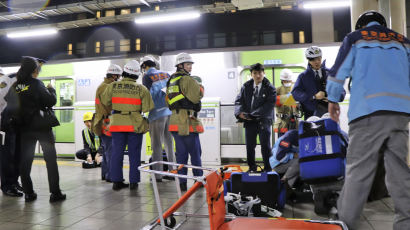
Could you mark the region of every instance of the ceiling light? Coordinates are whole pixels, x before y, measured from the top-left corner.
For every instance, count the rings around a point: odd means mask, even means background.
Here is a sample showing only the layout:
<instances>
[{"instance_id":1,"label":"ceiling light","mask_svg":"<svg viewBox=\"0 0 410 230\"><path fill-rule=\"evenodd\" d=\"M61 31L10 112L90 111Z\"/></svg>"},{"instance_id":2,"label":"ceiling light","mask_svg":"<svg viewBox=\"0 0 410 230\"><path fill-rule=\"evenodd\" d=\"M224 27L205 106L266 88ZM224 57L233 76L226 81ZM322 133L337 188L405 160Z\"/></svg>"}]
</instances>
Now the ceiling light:
<instances>
[{"instance_id":1,"label":"ceiling light","mask_svg":"<svg viewBox=\"0 0 410 230\"><path fill-rule=\"evenodd\" d=\"M7 33L7 37L12 38L19 38L30 37L45 36L50 35L57 34L57 29L53 28L47 28L45 29L41 29L29 30L17 32L11 32Z\"/></svg>"},{"instance_id":2,"label":"ceiling light","mask_svg":"<svg viewBox=\"0 0 410 230\"><path fill-rule=\"evenodd\" d=\"M330 8L343 7L347 7L351 6L350 1L342 0L338 0L340 1L308 1L303 3L303 7L306 9L317 9Z\"/></svg>"},{"instance_id":3,"label":"ceiling light","mask_svg":"<svg viewBox=\"0 0 410 230\"><path fill-rule=\"evenodd\" d=\"M195 19L200 17L200 13L198 12L186 12L184 13L175 13L163 14L159 14L154 16L140 17L135 19L135 23L140 24L160 23L163 22L179 21L186 20Z\"/></svg>"}]
</instances>

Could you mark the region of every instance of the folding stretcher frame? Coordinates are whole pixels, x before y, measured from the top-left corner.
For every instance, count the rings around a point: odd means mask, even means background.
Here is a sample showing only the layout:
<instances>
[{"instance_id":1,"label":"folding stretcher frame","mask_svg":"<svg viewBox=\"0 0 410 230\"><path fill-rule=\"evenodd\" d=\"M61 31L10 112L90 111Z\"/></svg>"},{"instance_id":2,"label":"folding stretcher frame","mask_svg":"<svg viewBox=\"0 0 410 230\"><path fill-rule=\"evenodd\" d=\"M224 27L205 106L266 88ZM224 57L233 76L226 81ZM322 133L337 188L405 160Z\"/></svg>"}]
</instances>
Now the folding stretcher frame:
<instances>
[{"instance_id":1,"label":"folding stretcher frame","mask_svg":"<svg viewBox=\"0 0 410 230\"><path fill-rule=\"evenodd\" d=\"M188 217L208 218L208 215L198 215L190 214L182 212L176 212L176 210L182 206L199 188L206 184L205 178L206 176L193 176L177 174L179 170L185 167L186 168L197 169L209 172L217 171L217 169L208 168L189 165L184 165L170 162L160 161L156 161L147 164L141 165L138 169L143 172L151 173L152 183L156 204L159 216L158 218L153 221L148 225L141 228L144 230L149 230L154 229L157 225L161 225L161 229L177 229L182 226L182 224L186 222ZM156 174L164 176L168 176L175 177L175 181L177 193L179 198L166 212L162 213L162 207L160 197L156 180L155 176ZM182 196L179 184L179 178L190 179L196 181L192 187L184 194ZM161 165L167 164L169 168L176 169L169 172L161 171L150 169L150 166ZM173 216L183 216L181 223L176 224ZM165 220L170 217L171 223L165 222ZM208 173L203 173L205 175Z\"/></svg>"},{"instance_id":2,"label":"folding stretcher frame","mask_svg":"<svg viewBox=\"0 0 410 230\"><path fill-rule=\"evenodd\" d=\"M142 228L144 230L150 230L155 228L156 226L161 225L161 229L177 229L185 223L188 217L193 217L210 218L210 230L242 230L255 229L262 230L279 229L286 230L290 229L297 230L305 229L324 230L348 230L347 226L342 221L330 221L275 218L238 217L226 215L225 204L223 192L223 186L224 172L214 169L159 161L143 165L139 167L140 171L146 172L151 174L153 187L159 218L154 220L148 225ZM175 177L176 186L179 198L167 211L163 213L157 185L155 177L155 174L164 175ZM198 215L175 212L179 208L202 186L206 187L208 210L209 215ZM204 176L190 176L177 174L177 171L183 168L183 167L208 171ZM182 196L179 186L179 178L191 179L196 181L194 185ZM149 167L157 164L166 164L178 169L171 173L149 169ZM183 216L184 218L181 222L177 224L173 216ZM165 222L166 218L170 218L171 222ZM232 220L227 222L225 220Z\"/></svg>"}]
</instances>

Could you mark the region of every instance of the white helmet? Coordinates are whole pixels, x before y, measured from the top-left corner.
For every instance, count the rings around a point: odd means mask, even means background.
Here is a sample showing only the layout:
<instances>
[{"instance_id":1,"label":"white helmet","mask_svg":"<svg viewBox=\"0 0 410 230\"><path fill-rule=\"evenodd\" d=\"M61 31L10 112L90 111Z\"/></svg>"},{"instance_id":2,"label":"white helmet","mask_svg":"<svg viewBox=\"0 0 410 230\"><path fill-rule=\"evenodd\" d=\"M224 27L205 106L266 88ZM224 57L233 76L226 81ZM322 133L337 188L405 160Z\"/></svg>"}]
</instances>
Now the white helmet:
<instances>
[{"instance_id":1,"label":"white helmet","mask_svg":"<svg viewBox=\"0 0 410 230\"><path fill-rule=\"evenodd\" d=\"M194 63L192 58L191 55L190 55L186 53L181 53L177 55L176 58L175 66L179 66L177 65L188 62L189 63Z\"/></svg>"},{"instance_id":2,"label":"white helmet","mask_svg":"<svg viewBox=\"0 0 410 230\"><path fill-rule=\"evenodd\" d=\"M286 69L286 68L282 70L280 74L280 80L288 80L288 81L292 80L292 77L293 73L290 69Z\"/></svg>"},{"instance_id":3,"label":"white helmet","mask_svg":"<svg viewBox=\"0 0 410 230\"><path fill-rule=\"evenodd\" d=\"M154 58L152 56L148 55L149 56L145 56L140 60L141 64L142 64L147 61L151 61L155 63L156 63Z\"/></svg>"},{"instance_id":4,"label":"white helmet","mask_svg":"<svg viewBox=\"0 0 410 230\"><path fill-rule=\"evenodd\" d=\"M115 64L111 64L108 69L107 72L107 74L120 75L121 75L123 71L121 67L120 66Z\"/></svg>"},{"instance_id":5,"label":"white helmet","mask_svg":"<svg viewBox=\"0 0 410 230\"><path fill-rule=\"evenodd\" d=\"M305 121L310 122L314 122L320 120L320 118L316 116L312 116L310 117Z\"/></svg>"},{"instance_id":6,"label":"white helmet","mask_svg":"<svg viewBox=\"0 0 410 230\"><path fill-rule=\"evenodd\" d=\"M124 66L124 72L129 73L127 74L137 75L137 76L141 74L140 69L140 63L137 61L135 60L131 60L127 62Z\"/></svg>"},{"instance_id":7,"label":"white helmet","mask_svg":"<svg viewBox=\"0 0 410 230\"><path fill-rule=\"evenodd\" d=\"M312 59L317 57L321 57L322 56L322 52L320 48L316 46L311 46L306 49L305 54L306 58L311 59L312 57Z\"/></svg>"}]
</instances>

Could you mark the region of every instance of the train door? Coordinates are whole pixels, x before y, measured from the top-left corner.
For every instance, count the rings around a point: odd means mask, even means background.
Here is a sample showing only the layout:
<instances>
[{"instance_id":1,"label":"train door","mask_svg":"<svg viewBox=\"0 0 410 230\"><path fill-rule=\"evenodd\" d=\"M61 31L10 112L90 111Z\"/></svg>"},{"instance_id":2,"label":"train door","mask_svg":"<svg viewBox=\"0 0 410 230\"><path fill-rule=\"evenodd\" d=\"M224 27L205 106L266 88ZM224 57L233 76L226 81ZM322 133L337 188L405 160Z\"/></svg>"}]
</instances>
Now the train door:
<instances>
[{"instance_id":1,"label":"train door","mask_svg":"<svg viewBox=\"0 0 410 230\"><path fill-rule=\"evenodd\" d=\"M74 143L74 115L73 117L74 109L73 105L75 99L74 97L75 93L74 80L69 78L60 79L56 78L50 78L52 79L43 80L43 83L47 86L50 82L56 90L57 102L54 108L55 114L60 123L60 126L54 127L53 130L57 143Z\"/></svg>"}]
</instances>

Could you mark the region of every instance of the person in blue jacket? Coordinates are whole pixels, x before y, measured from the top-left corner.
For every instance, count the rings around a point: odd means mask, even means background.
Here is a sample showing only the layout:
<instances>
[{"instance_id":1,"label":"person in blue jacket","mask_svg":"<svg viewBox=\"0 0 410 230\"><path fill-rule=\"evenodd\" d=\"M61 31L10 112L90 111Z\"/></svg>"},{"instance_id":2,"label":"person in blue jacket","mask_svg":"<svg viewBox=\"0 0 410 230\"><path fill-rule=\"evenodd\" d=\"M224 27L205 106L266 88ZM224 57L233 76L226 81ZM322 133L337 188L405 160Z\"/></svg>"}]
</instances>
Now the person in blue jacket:
<instances>
[{"instance_id":1,"label":"person in blue jacket","mask_svg":"<svg viewBox=\"0 0 410 230\"><path fill-rule=\"evenodd\" d=\"M337 102L343 92L343 86L346 78L352 77L351 95L348 113L350 142L347 154L346 175L344 186L339 198L337 207L339 219L345 222L351 230L356 228L374 179L379 158L379 154L383 154L386 171L386 184L394 204L395 214L393 226L393 230L402 230L409 229L410 223L410 169L407 162L409 147L410 97L410 41L403 35L387 28L384 16L375 11L368 11L361 15L356 24L356 30L345 37L340 49L335 63L330 72L327 85L329 103L329 112L333 120L339 121L340 108Z\"/></svg>"},{"instance_id":2,"label":"person in blue jacket","mask_svg":"<svg viewBox=\"0 0 410 230\"><path fill-rule=\"evenodd\" d=\"M272 150L272 155L269 160L270 160L270 164L272 168L279 173L283 175L282 179L287 181L290 187L294 187L293 186L299 176L299 166L298 162L299 142L298 144L299 139L298 130L289 130L276 141Z\"/></svg>"},{"instance_id":3,"label":"person in blue jacket","mask_svg":"<svg viewBox=\"0 0 410 230\"><path fill-rule=\"evenodd\" d=\"M326 85L328 73L329 69L325 67L325 60L322 64L322 52L320 48L316 46L311 46L305 51L305 55L308 60L308 66L306 70L299 75L297 80L291 92L291 93L296 101L300 102L304 116L305 120L314 115L320 117L327 112L328 104L327 100ZM344 94L342 97L337 101L342 101L344 98Z\"/></svg>"},{"instance_id":4,"label":"person in blue jacket","mask_svg":"<svg viewBox=\"0 0 410 230\"><path fill-rule=\"evenodd\" d=\"M264 75L264 69L262 64L258 63L251 66L250 70L252 77L252 79L244 83L239 94L236 98L235 103L235 117L244 123L246 144L247 156L247 162L249 166L249 171L257 171L257 166L255 162L255 148L257 143L256 140L258 133L260 142L264 165L264 171L272 171L271 167L269 163L269 158L271 155L271 146L270 141L272 128L273 114L276 98L276 90L275 88Z\"/></svg>"},{"instance_id":5,"label":"person in blue jacket","mask_svg":"<svg viewBox=\"0 0 410 230\"><path fill-rule=\"evenodd\" d=\"M169 127L169 120L172 113L168 108L165 101L166 94L163 89L166 88L170 76L167 72L162 72L156 69L156 63L154 58L150 56L147 56L141 59L141 69L145 72L142 80L143 84L150 92L156 107L150 111L148 116L149 124L149 132L151 140L152 156L153 161L163 161L163 144L167 154L167 158L169 162L174 162L173 141L171 133L168 131ZM162 178L160 174L156 174L156 178L157 182L161 182L163 178L166 179L175 179L172 177L165 176ZM158 170L163 171L163 165L154 165L154 170Z\"/></svg>"}]
</instances>

